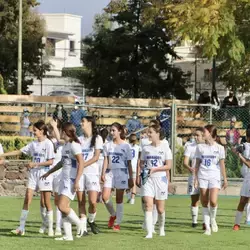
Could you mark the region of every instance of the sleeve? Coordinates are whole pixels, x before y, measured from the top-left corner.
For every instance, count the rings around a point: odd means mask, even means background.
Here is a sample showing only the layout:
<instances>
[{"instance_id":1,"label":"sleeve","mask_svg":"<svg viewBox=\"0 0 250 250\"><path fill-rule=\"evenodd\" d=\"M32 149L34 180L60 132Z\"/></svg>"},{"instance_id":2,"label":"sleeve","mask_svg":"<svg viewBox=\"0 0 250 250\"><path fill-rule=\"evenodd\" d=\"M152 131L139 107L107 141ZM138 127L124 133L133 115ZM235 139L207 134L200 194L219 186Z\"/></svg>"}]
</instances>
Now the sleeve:
<instances>
[{"instance_id":1,"label":"sleeve","mask_svg":"<svg viewBox=\"0 0 250 250\"><path fill-rule=\"evenodd\" d=\"M53 142L49 140L47 144L46 145L46 150L47 148L46 153L46 160L54 159L55 157L54 147Z\"/></svg>"},{"instance_id":2,"label":"sleeve","mask_svg":"<svg viewBox=\"0 0 250 250\"><path fill-rule=\"evenodd\" d=\"M97 136L96 140L95 149L100 150L104 149L103 148L103 141L101 137L99 136Z\"/></svg>"},{"instance_id":3,"label":"sleeve","mask_svg":"<svg viewBox=\"0 0 250 250\"><path fill-rule=\"evenodd\" d=\"M108 155L108 149L107 144L104 144L103 149L103 155L107 157Z\"/></svg>"},{"instance_id":4,"label":"sleeve","mask_svg":"<svg viewBox=\"0 0 250 250\"><path fill-rule=\"evenodd\" d=\"M172 160L173 158L172 152L169 146L167 146L165 152L165 159L168 160Z\"/></svg>"},{"instance_id":5,"label":"sleeve","mask_svg":"<svg viewBox=\"0 0 250 250\"><path fill-rule=\"evenodd\" d=\"M82 152L81 145L79 143L73 142L72 142L71 147L71 151L74 156L77 155L82 154Z\"/></svg>"},{"instance_id":6,"label":"sleeve","mask_svg":"<svg viewBox=\"0 0 250 250\"><path fill-rule=\"evenodd\" d=\"M140 160L145 161L146 159L145 150L145 146L141 152L141 155Z\"/></svg>"},{"instance_id":7,"label":"sleeve","mask_svg":"<svg viewBox=\"0 0 250 250\"><path fill-rule=\"evenodd\" d=\"M196 159L201 159L201 152L199 146L197 146L196 149L194 157Z\"/></svg>"},{"instance_id":8,"label":"sleeve","mask_svg":"<svg viewBox=\"0 0 250 250\"><path fill-rule=\"evenodd\" d=\"M3 154L4 152L4 151L1 143L0 145L0 154Z\"/></svg>"},{"instance_id":9,"label":"sleeve","mask_svg":"<svg viewBox=\"0 0 250 250\"><path fill-rule=\"evenodd\" d=\"M127 145L126 153L127 155L127 160L132 160L133 158L131 147L128 143Z\"/></svg>"},{"instance_id":10,"label":"sleeve","mask_svg":"<svg viewBox=\"0 0 250 250\"><path fill-rule=\"evenodd\" d=\"M33 146L33 142L30 143L24 147L20 149L21 152L26 155L33 156L33 151L34 153Z\"/></svg>"},{"instance_id":11,"label":"sleeve","mask_svg":"<svg viewBox=\"0 0 250 250\"><path fill-rule=\"evenodd\" d=\"M223 146L219 147L221 148L220 151L220 157L219 155L220 159L220 160L225 159L225 150Z\"/></svg>"},{"instance_id":12,"label":"sleeve","mask_svg":"<svg viewBox=\"0 0 250 250\"><path fill-rule=\"evenodd\" d=\"M184 153L184 156L190 157L191 155L191 151L189 146L187 145L186 145Z\"/></svg>"}]
</instances>

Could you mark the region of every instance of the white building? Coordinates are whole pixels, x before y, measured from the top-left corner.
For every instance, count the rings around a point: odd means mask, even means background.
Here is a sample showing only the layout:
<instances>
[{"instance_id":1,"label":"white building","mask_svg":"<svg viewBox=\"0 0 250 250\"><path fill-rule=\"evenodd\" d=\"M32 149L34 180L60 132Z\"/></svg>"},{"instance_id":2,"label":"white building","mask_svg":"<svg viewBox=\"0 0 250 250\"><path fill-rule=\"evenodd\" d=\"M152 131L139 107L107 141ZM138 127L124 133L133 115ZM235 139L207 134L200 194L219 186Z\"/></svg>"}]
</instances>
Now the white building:
<instances>
[{"instance_id":1,"label":"white building","mask_svg":"<svg viewBox=\"0 0 250 250\"><path fill-rule=\"evenodd\" d=\"M77 95L81 95L83 87L79 82L74 79L66 78L62 78L62 69L65 67L82 67L81 58L81 21L82 17L80 16L68 14L41 14L41 17L45 20L46 26L46 36L44 40L46 41L46 49L43 56L42 60L48 60L51 65L51 70L48 72L46 72L46 76L41 80L34 79L34 84L30 88L34 95L45 95L49 92L60 89L61 90L68 90L79 93Z\"/></svg>"}]
</instances>

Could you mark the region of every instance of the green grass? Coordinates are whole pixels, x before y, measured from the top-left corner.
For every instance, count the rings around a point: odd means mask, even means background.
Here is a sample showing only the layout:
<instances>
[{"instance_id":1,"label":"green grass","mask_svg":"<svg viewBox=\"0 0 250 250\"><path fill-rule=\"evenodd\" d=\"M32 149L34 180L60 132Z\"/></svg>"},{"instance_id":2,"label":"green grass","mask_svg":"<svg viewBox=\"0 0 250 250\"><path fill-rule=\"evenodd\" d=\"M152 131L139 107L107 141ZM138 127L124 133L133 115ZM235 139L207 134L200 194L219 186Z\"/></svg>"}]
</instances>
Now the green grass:
<instances>
[{"instance_id":1,"label":"green grass","mask_svg":"<svg viewBox=\"0 0 250 250\"><path fill-rule=\"evenodd\" d=\"M238 203L239 197L219 197L219 206L217 220L219 227L219 232L208 236L202 235L201 225L195 229L191 228L191 224L189 203L189 197L177 196L171 196L167 202L166 215L166 237L160 237L156 234L153 239L144 239L145 233L141 228L143 218L139 198L136 201L136 205L125 204L124 211L124 217L120 232L114 232L111 230L107 229L107 225L108 213L102 204L98 205L98 212L96 221L100 228L102 233L98 235L92 235L79 239L75 239L74 242L58 242L44 235L37 234L41 222L39 204L39 200L35 198L31 206L30 212L26 226L26 234L22 237L11 236L9 232L17 227L23 200L22 198L0 198L0 249L3 250L38 250L61 249L59 250L70 249L108 249L144 249L156 250L163 249L204 249L248 249L249 245L249 228L243 224L241 230L237 232L232 231L232 227L234 222L235 209ZM76 209L76 201L71 205ZM201 208L199 213L201 215Z\"/></svg>"}]
</instances>

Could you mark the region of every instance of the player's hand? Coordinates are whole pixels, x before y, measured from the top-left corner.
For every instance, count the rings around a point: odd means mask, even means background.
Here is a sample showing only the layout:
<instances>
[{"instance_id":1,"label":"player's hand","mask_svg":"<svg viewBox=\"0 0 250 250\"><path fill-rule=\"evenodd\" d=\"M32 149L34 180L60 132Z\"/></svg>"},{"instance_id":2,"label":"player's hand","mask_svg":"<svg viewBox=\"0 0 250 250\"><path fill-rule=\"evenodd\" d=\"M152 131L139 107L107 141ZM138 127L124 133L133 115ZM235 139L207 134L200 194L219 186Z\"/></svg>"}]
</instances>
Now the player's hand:
<instances>
[{"instance_id":1,"label":"player's hand","mask_svg":"<svg viewBox=\"0 0 250 250\"><path fill-rule=\"evenodd\" d=\"M104 184L105 181L105 174L101 176L101 180Z\"/></svg>"},{"instance_id":2,"label":"player's hand","mask_svg":"<svg viewBox=\"0 0 250 250\"><path fill-rule=\"evenodd\" d=\"M190 173L194 173L195 169L191 167L188 168L188 169Z\"/></svg>"},{"instance_id":3,"label":"player's hand","mask_svg":"<svg viewBox=\"0 0 250 250\"><path fill-rule=\"evenodd\" d=\"M137 176L136 179L136 185L139 189L141 186L141 180L140 176Z\"/></svg>"},{"instance_id":4,"label":"player's hand","mask_svg":"<svg viewBox=\"0 0 250 250\"><path fill-rule=\"evenodd\" d=\"M58 123L57 125L57 120L52 119L50 122L50 124L53 128L56 127L57 127Z\"/></svg>"},{"instance_id":5,"label":"player's hand","mask_svg":"<svg viewBox=\"0 0 250 250\"><path fill-rule=\"evenodd\" d=\"M47 173L41 176L40 179L42 180L46 180L46 178L50 175L48 171Z\"/></svg>"},{"instance_id":6,"label":"player's hand","mask_svg":"<svg viewBox=\"0 0 250 250\"><path fill-rule=\"evenodd\" d=\"M4 159L0 159L0 165L5 165L5 163L6 163Z\"/></svg>"},{"instance_id":7,"label":"player's hand","mask_svg":"<svg viewBox=\"0 0 250 250\"><path fill-rule=\"evenodd\" d=\"M79 181L75 181L74 186L74 191L77 192L81 189L80 188Z\"/></svg>"},{"instance_id":8,"label":"player's hand","mask_svg":"<svg viewBox=\"0 0 250 250\"><path fill-rule=\"evenodd\" d=\"M197 189L198 189L198 178L195 178L194 181L194 188Z\"/></svg>"},{"instance_id":9,"label":"player's hand","mask_svg":"<svg viewBox=\"0 0 250 250\"><path fill-rule=\"evenodd\" d=\"M133 188L134 185L133 178L129 178L128 181L128 185L130 189Z\"/></svg>"},{"instance_id":10,"label":"player's hand","mask_svg":"<svg viewBox=\"0 0 250 250\"><path fill-rule=\"evenodd\" d=\"M224 191L228 186L228 182L226 178L223 183L222 188Z\"/></svg>"},{"instance_id":11,"label":"player's hand","mask_svg":"<svg viewBox=\"0 0 250 250\"><path fill-rule=\"evenodd\" d=\"M31 169L37 166L37 164L33 162L29 162L26 166L27 166L27 168Z\"/></svg>"}]
</instances>

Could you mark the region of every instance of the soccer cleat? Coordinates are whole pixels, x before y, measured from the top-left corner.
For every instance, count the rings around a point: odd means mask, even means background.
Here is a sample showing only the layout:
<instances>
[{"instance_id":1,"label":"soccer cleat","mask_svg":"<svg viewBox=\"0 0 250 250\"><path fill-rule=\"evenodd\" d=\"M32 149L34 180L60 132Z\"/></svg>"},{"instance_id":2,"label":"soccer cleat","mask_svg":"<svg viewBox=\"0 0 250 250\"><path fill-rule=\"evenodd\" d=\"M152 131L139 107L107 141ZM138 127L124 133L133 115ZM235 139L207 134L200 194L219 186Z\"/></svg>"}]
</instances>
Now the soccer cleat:
<instances>
[{"instance_id":1,"label":"soccer cleat","mask_svg":"<svg viewBox=\"0 0 250 250\"><path fill-rule=\"evenodd\" d=\"M142 227L143 230L146 230L145 222L143 222Z\"/></svg>"},{"instance_id":2,"label":"soccer cleat","mask_svg":"<svg viewBox=\"0 0 250 250\"><path fill-rule=\"evenodd\" d=\"M211 226L212 232L218 232L218 227L216 221L215 220L211 222Z\"/></svg>"},{"instance_id":3,"label":"soccer cleat","mask_svg":"<svg viewBox=\"0 0 250 250\"><path fill-rule=\"evenodd\" d=\"M59 238L55 238L56 241L73 241L73 237L67 237L66 236Z\"/></svg>"},{"instance_id":4,"label":"soccer cleat","mask_svg":"<svg viewBox=\"0 0 250 250\"><path fill-rule=\"evenodd\" d=\"M62 233L61 228L56 228L55 232L55 236L62 236Z\"/></svg>"},{"instance_id":5,"label":"soccer cleat","mask_svg":"<svg viewBox=\"0 0 250 250\"><path fill-rule=\"evenodd\" d=\"M46 225L42 224L41 228L40 226L39 232L40 234L44 234L45 233L47 228Z\"/></svg>"},{"instance_id":6,"label":"soccer cleat","mask_svg":"<svg viewBox=\"0 0 250 250\"><path fill-rule=\"evenodd\" d=\"M120 231L120 225L114 225L113 228L114 231Z\"/></svg>"},{"instance_id":7,"label":"soccer cleat","mask_svg":"<svg viewBox=\"0 0 250 250\"><path fill-rule=\"evenodd\" d=\"M23 231L17 228L17 229L11 231L11 234L18 236L24 236L25 235L25 231Z\"/></svg>"},{"instance_id":8,"label":"soccer cleat","mask_svg":"<svg viewBox=\"0 0 250 250\"><path fill-rule=\"evenodd\" d=\"M113 228L115 220L116 220L116 216L110 216L108 224L108 228Z\"/></svg>"},{"instance_id":9,"label":"soccer cleat","mask_svg":"<svg viewBox=\"0 0 250 250\"><path fill-rule=\"evenodd\" d=\"M131 199L130 202L131 205L134 205L135 203L135 199Z\"/></svg>"},{"instance_id":10,"label":"soccer cleat","mask_svg":"<svg viewBox=\"0 0 250 250\"><path fill-rule=\"evenodd\" d=\"M196 223L192 223L192 227L195 228L199 225ZM205 229L204 228L204 230L205 230Z\"/></svg>"},{"instance_id":11,"label":"soccer cleat","mask_svg":"<svg viewBox=\"0 0 250 250\"><path fill-rule=\"evenodd\" d=\"M153 237L153 235L151 234L149 234L144 238L148 239L152 239Z\"/></svg>"},{"instance_id":12,"label":"soccer cleat","mask_svg":"<svg viewBox=\"0 0 250 250\"><path fill-rule=\"evenodd\" d=\"M48 229L48 235L49 237L53 237L54 236L54 232L53 229Z\"/></svg>"},{"instance_id":13,"label":"soccer cleat","mask_svg":"<svg viewBox=\"0 0 250 250\"><path fill-rule=\"evenodd\" d=\"M211 229L209 228L207 228L203 234L206 235L210 236L211 234Z\"/></svg>"},{"instance_id":14,"label":"soccer cleat","mask_svg":"<svg viewBox=\"0 0 250 250\"><path fill-rule=\"evenodd\" d=\"M131 201L131 199L128 199L127 201L128 205Z\"/></svg>"},{"instance_id":15,"label":"soccer cleat","mask_svg":"<svg viewBox=\"0 0 250 250\"><path fill-rule=\"evenodd\" d=\"M233 230L235 231L239 231L240 229L240 225L236 224L233 226Z\"/></svg>"},{"instance_id":16,"label":"soccer cleat","mask_svg":"<svg viewBox=\"0 0 250 250\"><path fill-rule=\"evenodd\" d=\"M88 219L88 224L90 227L93 234L97 234L101 232L100 231L95 222L91 222L93 223L89 222L89 221Z\"/></svg>"},{"instance_id":17,"label":"soccer cleat","mask_svg":"<svg viewBox=\"0 0 250 250\"><path fill-rule=\"evenodd\" d=\"M165 232L163 228L161 231L160 229L159 236L165 236Z\"/></svg>"},{"instance_id":18,"label":"soccer cleat","mask_svg":"<svg viewBox=\"0 0 250 250\"><path fill-rule=\"evenodd\" d=\"M204 222L202 225L202 230L206 230L206 224Z\"/></svg>"}]
</instances>

